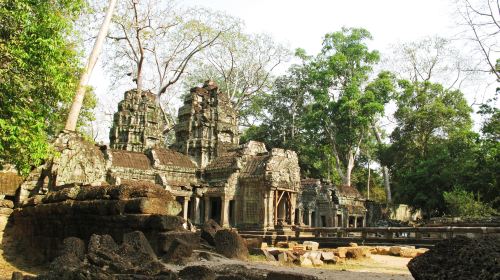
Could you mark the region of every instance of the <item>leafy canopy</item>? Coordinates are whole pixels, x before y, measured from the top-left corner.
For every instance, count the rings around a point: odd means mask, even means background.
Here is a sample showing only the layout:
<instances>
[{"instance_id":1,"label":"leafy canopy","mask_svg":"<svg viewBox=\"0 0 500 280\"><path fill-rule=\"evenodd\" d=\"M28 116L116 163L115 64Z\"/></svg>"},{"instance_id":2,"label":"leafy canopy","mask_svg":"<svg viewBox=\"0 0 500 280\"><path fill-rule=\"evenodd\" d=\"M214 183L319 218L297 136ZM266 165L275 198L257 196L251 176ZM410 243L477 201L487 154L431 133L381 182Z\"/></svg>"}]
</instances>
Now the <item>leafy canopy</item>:
<instances>
[{"instance_id":1,"label":"leafy canopy","mask_svg":"<svg viewBox=\"0 0 500 280\"><path fill-rule=\"evenodd\" d=\"M38 165L49 155L48 139L62 128L61 124L65 118L68 105L71 101L77 84L79 71L79 63L78 56L74 49L74 42L70 40L73 30L73 22L84 7L84 0L53 0L49 1L33 0L6 0L0 2L0 160L6 161L16 164L22 173L27 173L32 166Z\"/></svg>"}]
</instances>

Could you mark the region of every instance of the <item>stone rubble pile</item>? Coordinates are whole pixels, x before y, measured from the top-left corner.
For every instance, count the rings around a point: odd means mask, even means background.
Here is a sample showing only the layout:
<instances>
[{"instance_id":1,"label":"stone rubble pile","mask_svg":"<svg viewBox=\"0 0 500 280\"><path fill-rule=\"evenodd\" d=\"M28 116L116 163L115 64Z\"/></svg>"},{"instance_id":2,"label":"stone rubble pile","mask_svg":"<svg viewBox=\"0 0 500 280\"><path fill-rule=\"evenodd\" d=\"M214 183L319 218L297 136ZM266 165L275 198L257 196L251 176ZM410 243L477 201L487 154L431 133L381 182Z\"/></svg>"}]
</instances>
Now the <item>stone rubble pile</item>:
<instances>
[{"instance_id":1,"label":"stone rubble pile","mask_svg":"<svg viewBox=\"0 0 500 280\"><path fill-rule=\"evenodd\" d=\"M333 264L342 263L348 259L358 259L369 258L372 254L389 255L411 258L424 254L429 249L421 248L417 249L412 246L359 246L355 243L351 243L349 247L340 247L333 249L319 249L319 243L311 241L304 241L302 245L292 241L293 242L278 242L277 248L262 248L261 251L268 262L278 262L283 264L288 263L306 267L320 267L326 264Z\"/></svg>"},{"instance_id":2,"label":"stone rubble pile","mask_svg":"<svg viewBox=\"0 0 500 280\"><path fill-rule=\"evenodd\" d=\"M308 280L317 280L317 277L295 273L270 271L263 269L256 269L242 264L226 264L214 266L190 265L183 267L178 271L168 268L165 262L165 258L158 258L148 241L142 232L137 231L124 234L122 244L117 244L110 235L92 235L87 247L82 239L71 237L65 239L57 257L51 263L48 272L38 276L23 275L18 272L13 273L12 280L54 280L58 279L81 280L191 280L275 280L285 279ZM176 248L171 250L177 254L184 253L179 258L189 258L193 259L202 257L202 254L195 255L191 246L182 240L175 239L171 246ZM178 259L167 253L168 259Z\"/></svg>"}]
</instances>

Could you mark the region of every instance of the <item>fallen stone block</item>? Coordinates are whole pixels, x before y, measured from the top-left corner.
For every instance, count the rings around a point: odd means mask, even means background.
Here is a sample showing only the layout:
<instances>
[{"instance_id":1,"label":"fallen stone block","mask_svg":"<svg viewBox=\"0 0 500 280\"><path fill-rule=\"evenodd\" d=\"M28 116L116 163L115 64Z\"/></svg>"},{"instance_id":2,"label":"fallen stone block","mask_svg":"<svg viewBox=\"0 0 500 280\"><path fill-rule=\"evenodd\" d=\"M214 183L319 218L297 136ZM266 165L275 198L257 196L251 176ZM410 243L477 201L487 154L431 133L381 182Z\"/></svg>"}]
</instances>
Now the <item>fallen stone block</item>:
<instances>
[{"instance_id":1,"label":"fallen stone block","mask_svg":"<svg viewBox=\"0 0 500 280\"><path fill-rule=\"evenodd\" d=\"M409 258L413 258L417 256L418 254L416 249L402 247L399 255L402 257Z\"/></svg>"},{"instance_id":2,"label":"fallen stone block","mask_svg":"<svg viewBox=\"0 0 500 280\"><path fill-rule=\"evenodd\" d=\"M206 222L203 225L201 229L201 238L205 240L209 244L213 246L215 246L215 235L217 231L222 229L219 224L215 221L211 219Z\"/></svg>"},{"instance_id":3,"label":"fallen stone block","mask_svg":"<svg viewBox=\"0 0 500 280\"><path fill-rule=\"evenodd\" d=\"M335 256L333 252L321 252L321 260L326 261L332 261L333 263Z\"/></svg>"},{"instance_id":4,"label":"fallen stone block","mask_svg":"<svg viewBox=\"0 0 500 280\"><path fill-rule=\"evenodd\" d=\"M236 258L242 260L248 260L249 253L244 240L235 230L229 229L223 229L216 232L215 237L215 243L216 251L221 254L229 258Z\"/></svg>"},{"instance_id":5,"label":"fallen stone block","mask_svg":"<svg viewBox=\"0 0 500 280\"><path fill-rule=\"evenodd\" d=\"M350 245L348 246L353 247L358 247L358 244L353 242L352 242L348 244Z\"/></svg>"},{"instance_id":6,"label":"fallen stone block","mask_svg":"<svg viewBox=\"0 0 500 280\"><path fill-rule=\"evenodd\" d=\"M188 243L181 239L176 238L171 244L170 248L169 249L164 256L165 261L170 262L180 262L192 256L193 250L192 246Z\"/></svg>"},{"instance_id":7,"label":"fallen stone block","mask_svg":"<svg viewBox=\"0 0 500 280\"><path fill-rule=\"evenodd\" d=\"M181 280L214 280L216 279L216 275L214 271L205 266L189 266L184 268L179 272L179 276Z\"/></svg>"},{"instance_id":8,"label":"fallen stone block","mask_svg":"<svg viewBox=\"0 0 500 280\"><path fill-rule=\"evenodd\" d=\"M319 244L318 242L310 241L304 241L303 244L306 248L308 250L312 250L312 251L320 249L319 248Z\"/></svg>"}]
</instances>

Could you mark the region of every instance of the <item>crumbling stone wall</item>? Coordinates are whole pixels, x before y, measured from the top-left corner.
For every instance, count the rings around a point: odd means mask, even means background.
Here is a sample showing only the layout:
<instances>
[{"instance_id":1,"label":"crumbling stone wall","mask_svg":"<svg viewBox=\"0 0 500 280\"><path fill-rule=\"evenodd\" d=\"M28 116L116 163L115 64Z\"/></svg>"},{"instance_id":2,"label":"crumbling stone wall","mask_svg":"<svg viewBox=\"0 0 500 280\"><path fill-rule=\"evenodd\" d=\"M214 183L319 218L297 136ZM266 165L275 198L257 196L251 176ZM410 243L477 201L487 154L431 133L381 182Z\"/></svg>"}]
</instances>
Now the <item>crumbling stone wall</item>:
<instances>
[{"instance_id":1,"label":"crumbling stone wall","mask_svg":"<svg viewBox=\"0 0 500 280\"><path fill-rule=\"evenodd\" d=\"M68 186L56 191L50 191L43 197L33 197L26 201L21 207L14 210L8 222L12 225L11 229L17 238L17 249L27 254L21 254L30 257L32 261L39 262L50 260L56 256L59 244L67 237L75 236L84 240L88 240L92 234L109 234L116 240L121 241L123 234L136 230L142 231L158 254L163 254L168 246L162 243L171 242L165 238L165 233L173 231L185 231L182 225L185 221L176 215L181 211L181 207L170 193L158 186L143 183L132 185L106 186L94 186L86 185Z\"/></svg>"}]
</instances>

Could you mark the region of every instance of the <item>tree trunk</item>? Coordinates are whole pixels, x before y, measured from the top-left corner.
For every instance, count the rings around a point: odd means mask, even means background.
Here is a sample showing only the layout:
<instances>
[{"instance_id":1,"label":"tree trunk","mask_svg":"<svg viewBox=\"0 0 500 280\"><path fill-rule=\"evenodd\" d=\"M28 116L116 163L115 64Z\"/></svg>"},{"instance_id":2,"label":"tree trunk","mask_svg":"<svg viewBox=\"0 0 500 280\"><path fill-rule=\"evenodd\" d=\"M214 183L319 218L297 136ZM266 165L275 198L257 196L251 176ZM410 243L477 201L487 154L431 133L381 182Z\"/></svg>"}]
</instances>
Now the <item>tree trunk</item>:
<instances>
[{"instance_id":1,"label":"tree trunk","mask_svg":"<svg viewBox=\"0 0 500 280\"><path fill-rule=\"evenodd\" d=\"M349 155L348 163L345 172L345 176L343 181L344 185L349 186L351 186L351 177L352 171L354 167L355 158L354 153L350 152Z\"/></svg>"},{"instance_id":2,"label":"tree trunk","mask_svg":"<svg viewBox=\"0 0 500 280\"><path fill-rule=\"evenodd\" d=\"M386 201L388 205L392 204L392 198L390 182L389 170L388 170L387 166L383 165L382 166L383 175L385 194L386 192ZM383 145L380 133L376 127L375 124L372 124L372 129L376 138L378 144L379 146Z\"/></svg>"},{"instance_id":3,"label":"tree trunk","mask_svg":"<svg viewBox=\"0 0 500 280\"><path fill-rule=\"evenodd\" d=\"M83 104L86 88L89 79L101 51L103 43L108 31L110 24L113 12L116 4L116 0L110 0L108 8L102 25L100 29L95 43L86 66L80 78L79 84L71 106L71 108L66 122L65 129L71 131L75 131L80 111Z\"/></svg>"}]
</instances>

